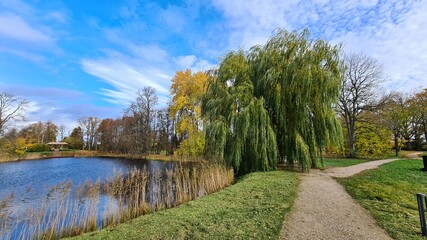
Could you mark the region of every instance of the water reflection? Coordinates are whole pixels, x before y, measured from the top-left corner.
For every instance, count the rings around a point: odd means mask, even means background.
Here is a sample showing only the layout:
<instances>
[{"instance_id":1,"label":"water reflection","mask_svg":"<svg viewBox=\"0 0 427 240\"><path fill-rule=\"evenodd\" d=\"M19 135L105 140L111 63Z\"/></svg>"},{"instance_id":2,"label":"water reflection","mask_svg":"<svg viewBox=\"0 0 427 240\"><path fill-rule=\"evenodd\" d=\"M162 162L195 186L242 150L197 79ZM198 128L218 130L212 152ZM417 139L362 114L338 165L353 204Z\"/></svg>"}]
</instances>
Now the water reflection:
<instances>
[{"instance_id":1,"label":"water reflection","mask_svg":"<svg viewBox=\"0 0 427 240\"><path fill-rule=\"evenodd\" d=\"M8 233L8 238L13 238L17 239L21 237L19 233L25 225L27 220L36 214L34 211L42 211L47 205L51 208L47 211L55 211L62 206L73 204L77 198L81 205L84 204L89 205L91 200L86 196L79 196L77 185L86 188L94 182L104 183L108 179L120 173L124 173L128 172L132 169L145 169L149 172L164 171L168 169L172 169L177 164L173 162L152 161L144 160L132 160L117 158L58 158L56 159L48 159L14 162L0 163L0 197L3 201L5 206L0 206L0 210L11 220L18 220L19 224L13 233ZM118 203L111 195L100 194L96 200L97 211L100 212L108 207L110 213L116 212ZM59 196L68 190L68 197ZM102 221L101 216L97 218L98 223ZM69 221L62 224L69 224L71 220L67 220Z\"/></svg>"},{"instance_id":2,"label":"water reflection","mask_svg":"<svg viewBox=\"0 0 427 240\"><path fill-rule=\"evenodd\" d=\"M0 239L46 238L48 239L74 235L124 221L159 209L172 207L195 198L215 191L229 185L233 180L233 172L221 165L209 164L188 164L184 165L171 162L132 160L109 158L64 158L60 159L39 160L0 164L0 193L3 197L0 203Z\"/></svg>"}]
</instances>

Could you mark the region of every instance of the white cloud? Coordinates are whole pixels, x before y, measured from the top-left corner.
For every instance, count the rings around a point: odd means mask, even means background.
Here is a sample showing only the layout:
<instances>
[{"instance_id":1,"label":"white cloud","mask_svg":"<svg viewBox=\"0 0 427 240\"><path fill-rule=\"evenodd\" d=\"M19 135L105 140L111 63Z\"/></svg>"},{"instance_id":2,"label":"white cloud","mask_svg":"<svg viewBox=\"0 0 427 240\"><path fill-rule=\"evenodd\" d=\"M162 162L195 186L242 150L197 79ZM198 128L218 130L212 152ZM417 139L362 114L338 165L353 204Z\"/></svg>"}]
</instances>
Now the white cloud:
<instances>
[{"instance_id":1,"label":"white cloud","mask_svg":"<svg viewBox=\"0 0 427 240\"><path fill-rule=\"evenodd\" d=\"M148 69L143 66L138 66L132 63L133 59L124 59L109 58L105 59L83 59L81 63L84 71L96 77L112 86L115 89L102 89L100 93L108 97L109 102L125 105L134 100L136 95L136 92L144 87L149 86L155 88L159 95L167 95L169 92L169 79L166 73L161 73L161 70L157 69L152 70Z\"/></svg>"},{"instance_id":2,"label":"white cloud","mask_svg":"<svg viewBox=\"0 0 427 240\"><path fill-rule=\"evenodd\" d=\"M247 48L257 44L261 44L265 42L271 34L273 30L279 27L284 28L290 28L289 24L285 16L288 11L296 6L296 1L286 1L266 0L261 3L256 0L238 0L234 1L220 0L213 1L214 6L224 13L224 15L227 21L227 27L231 30L226 34L229 34L229 49L236 49L243 46Z\"/></svg>"},{"instance_id":3,"label":"white cloud","mask_svg":"<svg viewBox=\"0 0 427 240\"><path fill-rule=\"evenodd\" d=\"M97 116L101 118L115 118L120 116L122 112L122 108L101 107L93 105L89 101L89 97L84 93L79 91L59 88L51 88L9 84L8 83L0 82L0 89L3 91L12 93L18 96L24 97L29 103L28 109L26 113L26 121L18 123L12 127L21 128L29 124L39 121L51 121L58 125L64 124L70 132L76 125L76 120L82 116Z\"/></svg>"},{"instance_id":4,"label":"white cloud","mask_svg":"<svg viewBox=\"0 0 427 240\"><path fill-rule=\"evenodd\" d=\"M48 20L50 20L59 23L65 23L69 21L69 17L68 16L65 12L56 10L56 11L49 12L44 18Z\"/></svg>"},{"instance_id":5,"label":"white cloud","mask_svg":"<svg viewBox=\"0 0 427 240\"><path fill-rule=\"evenodd\" d=\"M0 44L0 52L11 54L29 60L33 62L40 63L44 62L46 59L45 57L39 54L35 54L27 51L23 51L18 49L2 47Z\"/></svg>"},{"instance_id":6,"label":"white cloud","mask_svg":"<svg viewBox=\"0 0 427 240\"><path fill-rule=\"evenodd\" d=\"M161 11L160 14L161 17L167 26L177 32L179 32L184 28L187 23L187 19L185 15L185 10L179 7L175 6L169 6L169 7Z\"/></svg>"},{"instance_id":7,"label":"white cloud","mask_svg":"<svg viewBox=\"0 0 427 240\"><path fill-rule=\"evenodd\" d=\"M156 45L139 45L131 43L126 43L127 47L131 52L135 56L151 62L162 62L169 58L168 53L163 49Z\"/></svg>"},{"instance_id":8,"label":"white cloud","mask_svg":"<svg viewBox=\"0 0 427 240\"><path fill-rule=\"evenodd\" d=\"M31 6L20 0L1 0L0 2L0 6L1 6L5 9L18 13L24 15L30 15L34 14L35 11L34 10Z\"/></svg>"},{"instance_id":9,"label":"white cloud","mask_svg":"<svg viewBox=\"0 0 427 240\"><path fill-rule=\"evenodd\" d=\"M119 12L120 16L124 18L128 18L133 19L131 18L138 19L138 15L137 12L139 5L139 4L138 0L129 0L125 1L125 4L120 7Z\"/></svg>"},{"instance_id":10,"label":"white cloud","mask_svg":"<svg viewBox=\"0 0 427 240\"><path fill-rule=\"evenodd\" d=\"M267 0L262 3L254 0L245 1L241 0L230 1L222 0L214 0L213 5L224 14L225 20L223 32L228 35L228 50L234 50L241 46L247 49L255 44L264 43L277 27L293 30L309 29L315 37L325 38L335 43L345 41L344 49L348 52L362 52L376 59L384 65L385 73L389 79L385 85L389 90L411 91L417 87L427 87L426 69L427 61L427 33L425 12L427 11L427 1L406 1L392 0L388 1L366 0L361 1L355 0L343 1L311 0L306 1L300 0L283 1L279 0Z\"/></svg>"},{"instance_id":11,"label":"white cloud","mask_svg":"<svg viewBox=\"0 0 427 240\"><path fill-rule=\"evenodd\" d=\"M201 71L206 71L211 69L215 67L215 65L204 59L199 59L194 55L189 55L187 56L180 56L176 58L175 57L175 61L181 69L182 70L188 69L192 69L194 71L192 72Z\"/></svg>"},{"instance_id":12,"label":"white cloud","mask_svg":"<svg viewBox=\"0 0 427 240\"><path fill-rule=\"evenodd\" d=\"M191 68L197 59L198 58L194 55L190 55L186 56L180 56L176 58L176 62L180 67L184 69Z\"/></svg>"},{"instance_id":13,"label":"white cloud","mask_svg":"<svg viewBox=\"0 0 427 240\"><path fill-rule=\"evenodd\" d=\"M381 24L371 24L343 35L337 39L344 41L346 51L353 52L363 52L375 58L383 64L385 73L389 80L383 84L387 89L408 92L427 86L426 72L427 58L427 29L424 27L426 22L425 13L427 10L427 1L421 1L411 6L403 11L402 6L387 10L381 9L387 14L377 17L381 19ZM394 11L394 18L389 13ZM396 16L396 11L401 14Z\"/></svg>"},{"instance_id":14,"label":"white cloud","mask_svg":"<svg viewBox=\"0 0 427 240\"><path fill-rule=\"evenodd\" d=\"M198 61L190 68L194 71L192 72L201 71L205 71L210 70L216 67L217 66L213 64L206 60L200 60Z\"/></svg>"},{"instance_id":15,"label":"white cloud","mask_svg":"<svg viewBox=\"0 0 427 240\"><path fill-rule=\"evenodd\" d=\"M14 14L9 13L0 15L0 36L11 39L31 43L35 43L49 45L53 44L53 39L48 35L40 30L33 27L22 19L22 18Z\"/></svg>"},{"instance_id":16,"label":"white cloud","mask_svg":"<svg viewBox=\"0 0 427 240\"><path fill-rule=\"evenodd\" d=\"M66 10L61 10L37 8L20 0L0 0L0 51L9 55L14 56L28 60L46 68L53 68L44 62L50 59L44 54L53 54L58 56L64 53L57 43L61 35L66 35L66 30L57 28L59 23L63 24L68 21L68 15Z\"/></svg>"}]
</instances>

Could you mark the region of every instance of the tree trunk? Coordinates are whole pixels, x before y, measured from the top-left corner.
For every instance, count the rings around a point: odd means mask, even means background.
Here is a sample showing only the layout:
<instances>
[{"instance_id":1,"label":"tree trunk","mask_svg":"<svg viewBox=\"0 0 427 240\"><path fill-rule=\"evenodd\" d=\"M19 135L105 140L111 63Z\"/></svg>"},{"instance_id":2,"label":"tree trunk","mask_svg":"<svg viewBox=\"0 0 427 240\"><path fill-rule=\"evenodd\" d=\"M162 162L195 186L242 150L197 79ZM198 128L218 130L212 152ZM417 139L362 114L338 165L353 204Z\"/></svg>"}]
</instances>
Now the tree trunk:
<instances>
[{"instance_id":1,"label":"tree trunk","mask_svg":"<svg viewBox=\"0 0 427 240\"><path fill-rule=\"evenodd\" d=\"M395 156L398 157L399 149L398 138L398 134L394 133L394 138L395 152Z\"/></svg>"},{"instance_id":2,"label":"tree trunk","mask_svg":"<svg viewBox=\"0 0 427 240\"><path fill-rule=\"evenodd\" d=\"M356 157L355 140L355 130L350 128L348 130L349 141L350 157L352 158Z\"/></svg>"},{"instance_id":3,"label":"tree trunk","mask_svg":"<svg viewBox=\"0 0 427 240\"><path fill-rule=\"evenodd\" d=\"M422 121L423 130L425 139L426 143L427 141L427 126L425 125L427 125L425 121Z\"/></svg>"}]
</instances>

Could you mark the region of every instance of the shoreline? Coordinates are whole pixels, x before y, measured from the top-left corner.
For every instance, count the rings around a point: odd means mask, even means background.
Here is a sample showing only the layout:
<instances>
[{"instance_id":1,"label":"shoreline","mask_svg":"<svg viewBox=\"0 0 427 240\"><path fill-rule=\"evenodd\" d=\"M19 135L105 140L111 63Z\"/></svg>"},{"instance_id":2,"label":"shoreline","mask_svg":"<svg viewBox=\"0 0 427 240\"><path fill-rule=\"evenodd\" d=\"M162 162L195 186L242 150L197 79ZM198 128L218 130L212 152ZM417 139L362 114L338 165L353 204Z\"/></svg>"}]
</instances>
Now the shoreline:
<instances>
[{"instance_id":1,"label":"shoreline","mask_svg":"<svg viewBox=\"0 0 427 240\"><path fill-rule=\"evenodd\" d=\"M27 153L21 156L11 155L6 154L0 155L0 163L13 162L25 161L30 160L37 160L57 158L65 158L70 157L74 158L85 157L111 158L120 158L134 160L150 160L172 162L202 162L207 161L202 159L193 159L172 155L155 154L143 155L121 154L114 154L96 151L79 150L75 151L67 151L59 152L59 155L55 155L55 152L46 152L36 153L38 152L31 153Z\"/></svg>"}]
</instances>

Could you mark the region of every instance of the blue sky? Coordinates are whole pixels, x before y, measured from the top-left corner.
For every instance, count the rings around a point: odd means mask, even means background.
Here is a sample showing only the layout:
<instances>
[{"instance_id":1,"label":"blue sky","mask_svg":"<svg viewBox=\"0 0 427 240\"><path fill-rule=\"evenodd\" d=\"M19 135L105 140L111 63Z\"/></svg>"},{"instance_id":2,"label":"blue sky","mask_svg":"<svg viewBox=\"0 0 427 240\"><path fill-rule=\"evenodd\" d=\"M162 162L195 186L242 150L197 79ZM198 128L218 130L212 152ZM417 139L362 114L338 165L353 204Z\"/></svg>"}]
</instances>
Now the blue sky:
<instances>
[{"instance_id":1,"label":"blue sky","mask_svg":"<svg viewBox=\"0 0 427 240\"><path fill-rule=\"evenodd\" d=\"M252 0L170 1L105 1L61 0L53 1L31 0L0 0L0 92L6 91L28 99L31 106L28 113L28 121L51 120L58 124L73 125L80 116L118 117L134 98L137 90L147 86L156 87L161 105L168 101L170 80L176 71L188 68L195 70L206 70L214 67L226 52L240 48L247 49L253 45L264 43L275 29L300 30L306 28L316 37L326 39L334 43L344 42L345 52L363 52L376 59L383 65L387 80L382 86L381 91L395 90L409 92L427 87L427 16L427 1L395 1L357 0L339 1L317 0L274 0L256 1Z\"/></svg>"}]
</instances>

